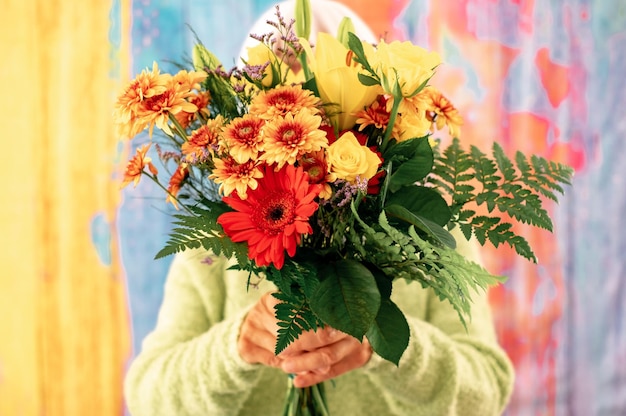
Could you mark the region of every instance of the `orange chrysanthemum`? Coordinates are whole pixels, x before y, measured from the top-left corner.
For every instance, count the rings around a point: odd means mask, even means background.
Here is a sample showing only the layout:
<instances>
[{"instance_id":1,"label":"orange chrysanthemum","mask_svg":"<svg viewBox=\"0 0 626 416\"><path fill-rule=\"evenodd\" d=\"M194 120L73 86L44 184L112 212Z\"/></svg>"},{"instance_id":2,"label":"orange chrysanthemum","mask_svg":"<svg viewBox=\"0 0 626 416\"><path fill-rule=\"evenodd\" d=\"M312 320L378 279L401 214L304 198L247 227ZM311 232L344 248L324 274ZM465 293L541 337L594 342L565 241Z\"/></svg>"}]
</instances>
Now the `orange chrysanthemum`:
<instances>
[{"instance_id":1,"label":"orange chrysanthemum","mask_svg":"<svg viewBox=\"0 0 626 416\"><path fill-rule=\"evenodd\" d=\"M270 120L278 116L284 116L288 113L296 114L303 109L307 109L314 114L318 113L321 102L311 91L303 89L299 84L292 86L280 86L267 91L261 91L252 101L250 105L249 113L254 114L266 120Z\"/></svg>"},{"instance_id":2,"label":"orange chrysanthemum","mask_svg":"<svg viewBox=\"0 0 626 416\"><path fill-rule=\"evenodd\" d=\"M209 118L210 114L208 107L211 97L209 91L201 91L203 92L198 92L189 97L188 101L195 105L199 111L192 113L182 111L175 115L175 117L178 122L184 129L188 128L191 123L199 117L201 117L205 119Z\"/></svg>"},{"instance_id":3,"label":"orange chrysanthemum","mask_svg":"<svg viewBox=\"0 0 626 416\"><path fill-rule=\"evenodd\" d=\"M219 190L221 194L226 196L230 195L233 191L237 191L238 195L244 200L247 195L248 189L256 189L258 185L257 179L261 178L263 174L255 161L251 161L241 164L237 163L231 156L224 159L214 159L215 167L209 178L220 185Z\"/></svg>"},{"instance_id":4,"label":"orange chrysanthemum","mask_svg":"<svg viewBox=\"0 0 626 416\"><path fill-rule=\"evenodd\" d=\"M458 111L448 99L438 90L432 87L427 87L421 92L428 98L429 104L425 108L427 118L435 124L437 130L441 130L446 125L447 125L449 133L452 137L459 137L460 133L460 127L463 123L463 120Z\"/></svg>"},{"instance_id":5,"label":"orange chrysanthemum","mask_svg":"<svg viewBox=\"0 0 626 416\"><path fill-rule=\"evenodd\" d=\"M147 166L153 175L157 175L158 171L152 163L151 158L146 155L150 147L150 143L139 148L137 148L136 153L129 161L126 168L123 181L120 188L123 188L131 182L133 182L136 187L140 180L142 174L146 166Z\"/></svg>"},{"instance_id":6,"label":"orange chrysanthemum","mask_svg":"<svg viewBox=\"0 0 626 416\"><path fill-rule=\"evenodd\" d=\"M219 115L214 119L210 119L207 124L200 127L192 132L187 142L183 143L181 147L181 151L186 162L193 164L203 163L213 156L219 147L220 134L221 134L224 122L223 116Z\"/></svg>"},{"instance_id":7,"label":"orange chrysanthemum","mask_svg":"<svg viewBox=\"0 0 626 416\"><path fill-rule=\"evenodd\" d=\"M170 75L169 81L167 82L166 89L163 93L154 95L142 101L140 108L137 113L137 118L149 126L149 133L151 137L155 125L158 128L169 135L173 135L169 123L169 119L170 115L175 115L182 111L189 113L195 113L198 109L195 105L185 99L190 96L191 91L185 88L180 88L182 84L178 82Z\"/></svg>"},{"instance_id":8,"label":"orange chrysanthemum","mask_svg":"<svg viewBox=\"0 0 626 416\"><path fill-rule=\"evenodd\" d=\"M207 73L203 71L191 71L181 70L173 76L173 81L176 85L176 88L181 91L187 91L190 96L194 90L199 91L201 87L201 83L206 79Z\"/></svg>"},{"instance_id":9,"label":"orange chrysanthemum","mask_svg":"<svg viewBox=\"0 0 626 416\"><path fill-rule=\"evenodd\" d=\"M144 100L164 92L167 88L166 84L170 76L167 74L160 74L158 66L155 61L151 71L144 69L135 79L130 82L119 96L115 105L114 112L115 123L120 137L129 138L133 137L141 131L148 125L146 120L137 118L138 111L141 111L141 107Z\"/></svg>"},{"instance_id":10,"label":"orange chrysanthemum","mask_svg":"<svg viewBox=\"0 0 626 416\"><path fill-rule=\"evenodd\" d=\"M309 110L303 109L294 116L288 112L284 117L280 117L266 124L264 130L265 141L264 148L265 153L260 158L270 164L277 164L280 169L285 163L289 164L293 164L304 154L318 151L328 146L328 142L325 131L319 129L322 120L320 116L312 114Z\"/></svg>"},{"instance_id":11,"label":"orange chrysanthemum","mask_svg":"<svg viewBox=\"0 0 626 416\"><path fill-rule=\"evenodd\" d=\"M248 256L260 267L272 265L278 269L283 267L286 253L292 258L304 235L313 233L308 219L317 211L318 203L314 201L320 190L320 185L310 184L306 172L300 167L296 168L290 164L277 171L267 166L257 189L248 193L247 199L243 200L236 193L231 197L226 197L222 200L236 211L220 215L218 222L233 242L246 242L248 246Z\"/></svg>"},{"instance_id":12,"label":"orange chrysanthemum","mask_svg":"<svg viewBox=\"0 0 626 416\"><path fill-rule=\"evenodd\" d=\"M319 195L320 199L329 199L332 195L332 190L330 185L328 182L330 179L329 171L324 149L319 151L304 155L298 162L298 163L309 176L310 183L323 185Z\"/></svg>"},{"instance_id":13,"label":"orange chrysanthemum","mask_svg":"<svg viewBox=\"0 0 626 416\"><path fill-rule=\"evenodd\" d=\"M169 184L167 190L168 194L166 198L166 202L171 202L177 210L178 209L178 205L176 197L180 190L184 181L189 175L189 170L187 164L181 164L176 170L170 179Z\"/></svg>"},{"instance_id":14,"label":"orange chrysanthemum","mask_svg":"<svg viewBox=\"0 0 626 416\"><path fill-rule=\"evenodd\" d=\"M265 120L251 114L247 114L242 117L234 119L225 129L223 135L224 139L229 155L239 163L244 163L250 160L256 160L257 156L263 149L263 137L261 133Z\"/></svg>"},{"instance_id":15,"label":"orange chrysanthemum","mask_svg":"<svg viewBox=\"0 0 626 416\"><path fill-rule=\"evenodd\" d=\"M384 130L388 124L390 115L388 110L386 108L385 99L382 95L378 100L374 101L367 109L359 111L355 114L357 118L356 123L359 127L359 132L369 126L373 126L377 129Z\"/></svg>"}]
</instances>

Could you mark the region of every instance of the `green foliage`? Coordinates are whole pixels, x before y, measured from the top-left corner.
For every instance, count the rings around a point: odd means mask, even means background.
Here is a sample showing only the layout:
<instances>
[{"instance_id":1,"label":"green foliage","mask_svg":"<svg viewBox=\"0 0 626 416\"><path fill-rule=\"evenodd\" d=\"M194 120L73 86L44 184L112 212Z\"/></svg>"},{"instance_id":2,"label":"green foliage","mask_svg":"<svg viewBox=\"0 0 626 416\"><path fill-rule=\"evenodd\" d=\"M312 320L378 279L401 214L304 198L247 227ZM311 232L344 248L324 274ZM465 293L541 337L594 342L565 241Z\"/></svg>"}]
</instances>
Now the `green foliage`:
<instances>
[{"instance_id":1,"label":"green foliage","mask_svg":"<svg viewBox=\"0 0 626 416\"><path fill-rule=\"evenodd\" d=\"M383 156L384 160L391 165L391 170L389 188L390 192L395 192L407 185L412 185L417 181L422 179L428 175L432 168L434 160L433 152L427 138L423 137L405 141L398 143L393 142Z\"/></svg>"},{"instance_id":2,"label":"green foliage","mask_svg":"<svg viewBox=\"0 0 626 416\"><path fill-rule=\"evenodd\" d=\"M499 276L492 275L479 265L466 259L453 249L443 245L435 245L419 236L412 225L406 233L390 225L383 211L377 224L369 225L362 221L355 211L358 221L359 228L350 234L351 241L358 250L356 254L364 261L374 264L391 279L402 278L411 281L418 281L422 286L431 288L440 299L449 301L457 312L463 324L470 315L471 291L483 290L504 279Z\"/></svg>"},{"instance_id":3,"label":"green foliage","mask_svg":"<svg viewBox=\"0 0 626 416\"><path fill-rule=\"evenodd\" d=\"M280 301L275 307L277 322L279 327L277 335L277 341L275 347L275 354L277 355L285 349L290 344L298 338L303 332L311 330L316 331L318 327L323 327L323 322L316 317L309 307L306 297L293 295L291 296L283 292L277 292L272 294Z\"/></svg>"},{"instance_id":4,"label":"green foliage","mask_svg":"<svg viewBox=\"0 0 626 416\"><path fill-rule=\"evenodd\" d=\"M361 262L349 259L321 262L317 267L320 284L316 292L310 301L312 310L326 323L332 327L351 335L360 340L369 329L377 314L380 306L380 294L377 288L376 280L371 272Z\"/></svg>"},{"instance_id":5,"label":"green foliage","mask_svg":"<svg viewBox=\"0 0 626 416\"><path fill-rule=\"evenodd\" d=\"M502 219L503 214L515 221L552 231L552 222L543 204L545 198L556 201L556 193L564 193L562 184L569 185L574 171L567 166L547 160L535 155L529 159L521 152L516 152L515 163L508 158L501 146L493 143L492 157L487 156L473 145L469 152L462 149L457 138L452 143L445 149L440 157L436 158L432 174L427 179L428 184L433 185L443 193L450 196L452 217L450 223L450 229L458 224L467 238L474 234L480 243L484 244L488 241L497 247L501 244L507 244L514 248L517 253L530 260L536 261L535 256L527 241L512 230L512 223ZM474 210L467 208L470 203L486 207L488 215L480 215Z\"/></svg>"},{"instance_id":6,"label":"green foliage","mask_svg":"<svg viewBox=\"0 0 626 416\"><path fill-rule=\"evenodd\" d=\"M373 323L370 327L366 334L367 338L375 352L383 358L398 365L402 355L408 346L410 331L408 324L404 315L397 305L389 299L383 299L380 304L380 308Z\"/></svg>"},{"instance_id":7,"label":"green foliage","mask_svg":"<svg viewBox=\"0 0 626 416\"><path fill-rule=\"evenodd\" d=\"M247 257L247 246L242 243L234 243L226 236L215 231L221 227L217 224L217 219L221 213L225 212L225 205L205 200L204 204L209 208L188 207L190 212L186 214L175 214L173 223L175 227L171 231L165 246L154 256L157 259L180 252L187 249L203 248L216 254L230 258L234 255L240 265L246 265L249 261Z\"/></svg>"}]
</instances>

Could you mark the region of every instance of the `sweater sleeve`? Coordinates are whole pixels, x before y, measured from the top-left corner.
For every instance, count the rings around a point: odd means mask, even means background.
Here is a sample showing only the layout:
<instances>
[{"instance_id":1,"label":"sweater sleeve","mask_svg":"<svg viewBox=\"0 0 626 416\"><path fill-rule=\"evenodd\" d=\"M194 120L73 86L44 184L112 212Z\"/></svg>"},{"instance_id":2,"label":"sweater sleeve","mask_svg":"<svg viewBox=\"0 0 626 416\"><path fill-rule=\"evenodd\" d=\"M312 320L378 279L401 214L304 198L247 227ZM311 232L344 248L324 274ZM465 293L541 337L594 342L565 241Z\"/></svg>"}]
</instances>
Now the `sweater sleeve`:
<instances>
[{"instance_id":1,"label":"sweater sleeve","mask_svg":"<svg viewBox=\"0 0 626 416\"><path fill-rule=\"evenodd\" d=\"M189 257L199 253L192 251L178 256L173 263L165 287L164 296L156 327L144 340L141 352L132 363L125 378L125 397L132 416L152 415L199 415L210 414L229 415L238 413L237 404L244 402L259 373L258 366L248 364L239 357L236 347L238 332L247 308L229 318L222 320L225 291L223 280L224 261L216 258L210 267L197 260L189 262ZM210 280L198 283L199 278ZM197 269L203 265L202 273Z\"/></svg>"},{"instance_id":2,"label":"sweater sleeve","mask_svg":"<svg viewBox=\"0 0 626 416\"><path fill-rule=\"evenodd\" d=\"M433 293L429 292L425 317L416 317L406 313L410 329L410 341L398 367L374 355L364 370L365 375L380 389L391 414L434 415L457 415L478 416L501 415L507 404L513 387L514 371L508 356L498 344L493 325L492 315L486 292L474 294L471 311L471 321L467 322L467 331L461 323L457 313L447 301L441 301ZM404 287L401 309L410 310L409 302L415 302L411 286L416 284L412 283ZM475 252L465 252L469 257L476 261ZM469 245L460 250L473 250Z\"/></svg>"}]
</instances>

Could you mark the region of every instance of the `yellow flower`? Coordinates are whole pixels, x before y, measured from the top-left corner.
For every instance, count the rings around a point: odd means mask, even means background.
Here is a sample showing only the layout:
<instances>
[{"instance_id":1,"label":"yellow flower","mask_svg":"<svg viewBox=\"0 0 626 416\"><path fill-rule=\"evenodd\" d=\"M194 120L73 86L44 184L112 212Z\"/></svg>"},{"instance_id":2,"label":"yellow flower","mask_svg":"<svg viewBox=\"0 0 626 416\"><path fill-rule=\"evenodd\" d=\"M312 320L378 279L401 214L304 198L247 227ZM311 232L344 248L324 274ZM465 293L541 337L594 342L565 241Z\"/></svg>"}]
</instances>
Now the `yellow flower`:
<instances>
[{"instance_id":1,"label":"yellow flower","mask_svg":"<svg viewBox=\"0 0 626 416\"><path fill-rule=\"evenodd\" d=\"M351 60L352 53L338 40L327 33L318 33L314 53L306 41L301 40L310 60L310 67L314 74L318 90L323 103L329 105L328 113L332 122L339 131L350 129L354 126L357 118L355 114L373 103L381 91L379 86L365 86L358 80L358 75L362 68Z\"/></svg>"},{"instance_id":2,"label":"yellow flower","mask_svg":"<svg viewBox=\"0 0 626 416\"><path fill-rule=\"evenodd\" d=\"M146 156L150 146L150 144L148 144L136 149L136 153L129 161L126 168L123 181L120 188L123 188L131 182L134 182L135 188L139 182L145 168L147 166L153 175L157 175L158 171L151 161L151 158Z\"/></svg>"},{"instance_id":3,"label":"yellow flower","mask_svg":"<svg viewBox=\"0 0 626 416\"><path fill-rule=\"evenodd\" d=\"M293 165L300 157L308 153L314 152L327 147L328 143L325 131L319 129L322 120L320 116L312 114L310 110L303 109L294 116L289 112L283 117L280 116L274 120L268 121L264 128L264 134L265 138L264 149L265 153L260 156L260 160L264 161L268 164L276 164L279 170L285 163Z\"/></svg>"},{"instance_id":4,"label":"yellow flower","mask_svg":"<svg viewBox=\"0 0 626 416\"><path fill-rule=\"evenodd\" d=\"M401 115L397 118L395 127L397 126L399 135L393 135L399 143L400 142L415 138L423 137L429 134L432 125L431 121L427 118L423 112L421 113L410 113Z\"/></svg>"},{"instance_id":5,"label":"yellow flower","mask_svg":"<svg viewBox=\"0 0 626 416\"><path fill-rule=\"evenodd\" d=\"M173 81L176 85L176 88L188 97L192 95L194 90L199 91L201 88L201 83L207 78L208 74L203 71L193 71L181 70L173 76Z\"/></svg>"},{"instance_id":6,"label":"yellow flower","mask_svg":"<svg viewBox=\"0 0 626 416\"><path fill-rule=\"evenodd\" d=\"M261 82L264 87L271 87L282 83L284 77L284 85L300 83L304 81L303 72L295 70L299 68L290 69L289 63L296 59L290 55L285 57L281 60L274 51L272 51L265 43L259 43L258 45L247 49L248 57L245 63L249 66L260 66L268 64L264 70L264 76Z\"/></svg>"},{"instance_id":7,"label":"yellow flower","mask_svg":"<svg viewBox=\"0 0 626 416\"><path fill-rule=\"evenodd\" d=\"M261 91L252 101L248 112L267 120L275 118L277 116L285 116L288 112L295 114L305 107L313 113L319 113L318 107L322 105L320 101L311 91L303 89L300 85L295 85L291 86L280 86L267 91Z\"/></svg>"},{"instance_id":8,"label":"yellow flower","mask_svg":"<svg viewBox=\"0 0 626 416\"><path fill-rule=\"evenodd\" d=\"M214 159L215 164L215 168L212 172L209 178L219 185L219 191L223 196L228 196L235 190L241 199L246 199L248 187L253 190L258 187L258 183L257 179L262 178L263 174L258 165L255 161L249 161L243 164L238 164L231 156L224 159Z\"/></svg>"},{"instance_id":9,"label":"yellow flower","mask_svg":"<svg viewBox=\"0 0 626 416\"><path fill-rule=\"evenodd\" d=\"M361 145L352 132L346 132L327 149L327 158L326 160L329 165L332 181L342 179L352 183L358 178L368 180L374 176L382 162L378 155L366 146Z\"/></svg>"},{"instance_id":10,"label":"yellow flower","mask_svg":"<svg viewBox=\"0 0 626 416\"><path fill-rule=\"evenodd\" d=\"M425 97L425 107L426 115L430 121L432 121L438 130L441 130L447 124L450 136L459 138L460 134L460 127L463 123L463 120L458 111L450 101L438 90L432 87L427 87L422 93L418 94Z\"/></svg>"},{"instance_id":11,"label":"yellow flower","mask_svg":"<svg viewBox=\"0 0 626 416\"><path fill-rule=\"evenodd\" d=\"M265 120L251 114L247 114L242 117L232 120L229 125L225 127L223 135L226 147L231 157L238 163L244 163L250 160L255 160L263 148L263 137L261 133Z\"/></svg>"},{"instance_id":12,"label":"yellow flower","mask_svg":"<svg viewBox=\"0 0 626 416\"><path fill-rule=\"evenodd\" d=\"M399 87L402 97L411 97L419 92L420 86L424 84L434 73L435 68L441 63L440 57L436 52L430 51L415 45L408 41L404 42L394 41L389 44L382 40L377 46L374 53L368 56L368 61L382 82L382 87L386 93L396 96L396 82Z\"/></svg>"}]
</instances>

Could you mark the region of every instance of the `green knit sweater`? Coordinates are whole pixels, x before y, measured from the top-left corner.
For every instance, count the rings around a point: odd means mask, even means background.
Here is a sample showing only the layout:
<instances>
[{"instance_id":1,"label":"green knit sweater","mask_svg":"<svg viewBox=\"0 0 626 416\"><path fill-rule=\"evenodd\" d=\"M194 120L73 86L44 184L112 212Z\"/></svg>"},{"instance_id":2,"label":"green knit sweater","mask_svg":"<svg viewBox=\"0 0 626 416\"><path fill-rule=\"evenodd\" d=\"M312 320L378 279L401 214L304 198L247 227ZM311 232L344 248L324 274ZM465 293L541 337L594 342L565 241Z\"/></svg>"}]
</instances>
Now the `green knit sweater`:
<instances>
[{"instance_id":1,"label":"green knit sweater","mask_svg":"<svg viewBox=\"0 0 626 416\"><path fill-rule=\"evenodd\" d=\"M200 251L185 251L174 259L165 287L164 298L156 327L144 340L141 351L129 368L125 381L125 396L132 416L233 415L269 416L280 415L288 384L288 376L275 368L248 364L239 357L236 346L239 328L248 309L263 293L273 288L270 282L261 281L255 289L246 290L248 277L246 273L226 271L226 262ZM396 281L392 298L406 315L411 331L410 343L398 367L374 355L364 367L336 378L333 383L327 382L326 394L332 416L371 415L443 415L484 416L501 414L509 398L513 383L513 368L508 358L497 342L485 293L475 294L472 310L472 318L466 331L451 306L417 284Z\"/></svg>"}]
</instances>

